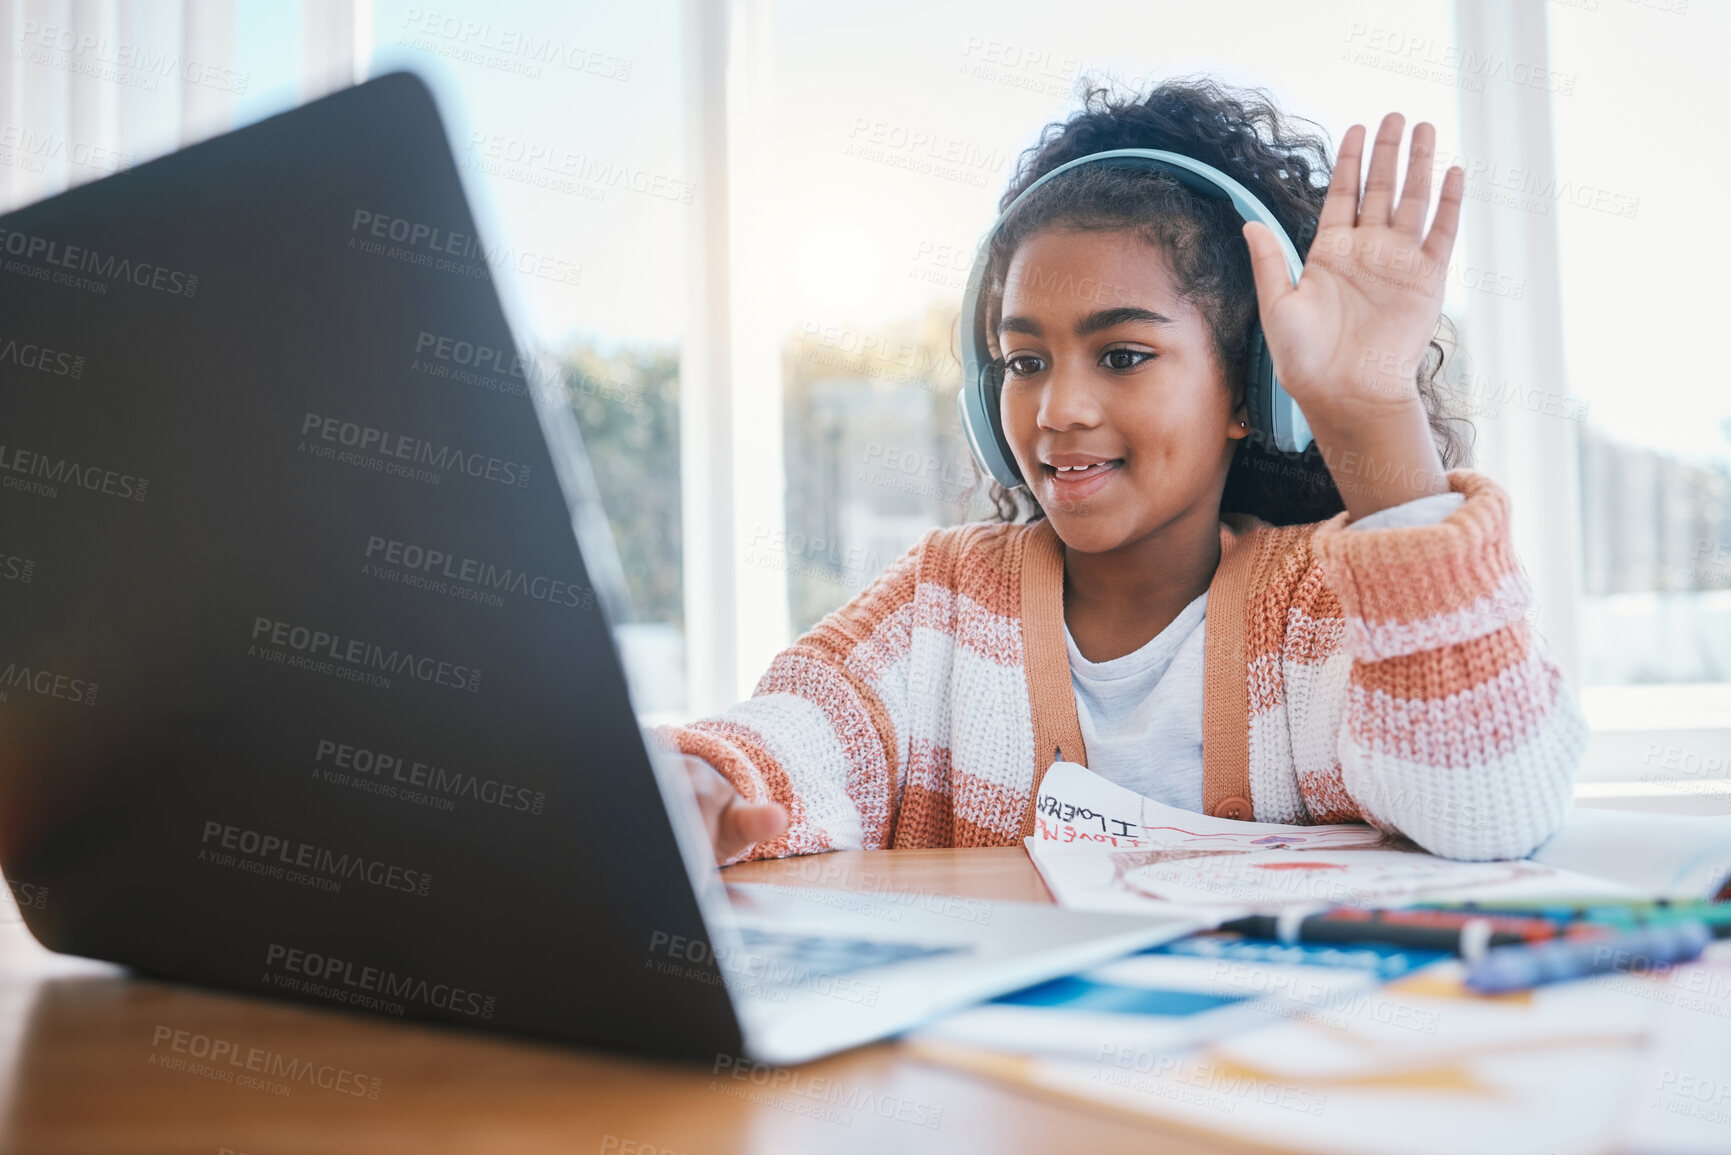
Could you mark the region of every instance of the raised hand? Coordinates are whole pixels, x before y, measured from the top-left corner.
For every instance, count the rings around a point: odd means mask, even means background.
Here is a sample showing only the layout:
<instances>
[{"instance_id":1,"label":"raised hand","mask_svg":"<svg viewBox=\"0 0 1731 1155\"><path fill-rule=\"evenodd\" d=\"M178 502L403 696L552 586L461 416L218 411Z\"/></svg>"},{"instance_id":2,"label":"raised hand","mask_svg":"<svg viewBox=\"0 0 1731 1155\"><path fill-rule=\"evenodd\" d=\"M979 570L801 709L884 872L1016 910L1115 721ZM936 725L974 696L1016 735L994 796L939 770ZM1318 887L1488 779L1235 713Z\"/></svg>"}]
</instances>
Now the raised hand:
<instances>
[{"instance_id":1,"label":"raised hand","mask_svg":"<svg viewBox=\"0 0 1731 1155\"><path fill-rule=\"evenodd\" d=\"M1404 118L1392 113L1381 122L1360 196L1360 174L1365 130L1356 124L1346 133L1299 284L1292 285L1277 242L1264 226L1246 223L1243 232L1251 253L1262 325L1277 374L1308 420L1353 517L1447 488L1416 385L1417 372L1440 315L1447 267L1459 221L1465 176L1459 166L1448 169L1428 234L1424 227L1431 200L1435 130L1424 122L1413 130L1405 186L1395 202L1397 154L1404 131ZM1377 477L1418 474L1417 483L1367 484L1364 455L1380 457Z\"/></svg>"}]
</instances>

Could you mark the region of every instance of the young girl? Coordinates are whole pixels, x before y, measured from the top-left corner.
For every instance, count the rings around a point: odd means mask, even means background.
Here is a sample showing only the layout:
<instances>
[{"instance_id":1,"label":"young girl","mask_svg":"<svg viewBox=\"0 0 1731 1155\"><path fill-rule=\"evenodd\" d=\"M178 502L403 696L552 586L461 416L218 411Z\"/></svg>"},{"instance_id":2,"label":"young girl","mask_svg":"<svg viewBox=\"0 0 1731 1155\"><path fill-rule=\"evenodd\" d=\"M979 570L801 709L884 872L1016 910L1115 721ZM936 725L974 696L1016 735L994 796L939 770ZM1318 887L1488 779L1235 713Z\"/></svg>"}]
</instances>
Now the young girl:
<instances>
[{"instance_id":1,"label":"young girl","mask_svg":"<svg viewBox=\"0 0 1731 1155\"><path fill-rule=\"evenodd\" d=\"M1053 179L1020 204L995 237L988 274L992 350L1003 370L1000 419L1028 493L994 492L1002 520L933 530L864 591L777 657L747 702L662 735L685 755L719 862L839 849L1010 845L1029 833L1042 772L1060 756L1154 799L1221 817L1288 823L1366 821L1448 858L1524 857L1560 826L1586 736L1578 706L1525 619L1530 592L1511 551L1508 498L1492 479L1457 466L1465 455L1435 393L1442 348L1432 343L1462 198L1462 170L1447 171L1428 232L1435 130L1413 129L1404 189L1395 188L1403 119L1382 120L1360 191L1365 129L1348 130L1330 180L1325 142L1299 132L1261 96L1194 82L1165 84L1135 102L1092 93L1083 109L1024 155L1003 207L1050 169L1082 156L1123 147L1175 151L1225 171L1271 208L1307 262L1294 287L1273 234L1158 170L1093 163ZM1276 371L1316 435L1305 454L1282 454L1251 431L1242 393L1258 315Z\"/></svg>"}]
</instances>

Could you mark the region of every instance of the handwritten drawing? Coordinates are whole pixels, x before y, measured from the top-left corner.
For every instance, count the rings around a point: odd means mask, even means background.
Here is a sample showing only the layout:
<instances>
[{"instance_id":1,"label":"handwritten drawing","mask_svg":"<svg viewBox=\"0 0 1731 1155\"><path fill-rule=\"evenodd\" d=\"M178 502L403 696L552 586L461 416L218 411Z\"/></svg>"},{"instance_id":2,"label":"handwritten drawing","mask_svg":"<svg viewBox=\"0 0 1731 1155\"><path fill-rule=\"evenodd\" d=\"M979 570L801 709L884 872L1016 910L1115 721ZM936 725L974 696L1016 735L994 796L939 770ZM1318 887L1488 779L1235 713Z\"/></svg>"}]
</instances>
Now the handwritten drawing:
<instances>
[{"instance_id":1,"label":"handwritten drawing","mask_svg":"<svg viewBox=\"0 0 1731 1155\"><path fill-rule=\"evenodd\" d=\"M1244 903L1262 908L1304 903L1362 906L1393 901L1414 902L1429 894L1541 876L1547 869L1526 861L1459 863L1413 851L1405 840L1381 834L1377 839L1353 845L1309 846L1268 845L1236 849L1184 844L1112 852L1111 888L1125 894L1178 904Z\"/></svg>"}]
</instances>

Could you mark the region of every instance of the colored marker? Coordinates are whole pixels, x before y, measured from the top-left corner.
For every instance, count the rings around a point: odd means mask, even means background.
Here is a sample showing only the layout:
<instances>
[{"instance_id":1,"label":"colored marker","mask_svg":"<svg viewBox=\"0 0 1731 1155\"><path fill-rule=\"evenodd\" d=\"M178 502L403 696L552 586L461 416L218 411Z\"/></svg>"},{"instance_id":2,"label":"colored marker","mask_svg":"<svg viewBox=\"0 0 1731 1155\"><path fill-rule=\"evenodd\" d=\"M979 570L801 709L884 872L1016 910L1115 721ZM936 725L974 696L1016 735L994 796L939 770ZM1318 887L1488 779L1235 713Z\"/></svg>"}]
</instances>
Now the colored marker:
<instances>
[{"instance_id":1,"label":"colored marker","mask_svg":"<svg viewBox=\"0 0 1731 1155\"><path fill-rule=\"evenodd\" d=\"M1467 914L1504 915L1541 918L1568 924L1586 923L1618 928L1673 924L1682 921L1701 921L1719 938L1731 937L1731 904L1706 902L1697 900L1629 899L1591 897L1576 899L1563 898L1455 903L1422 903L1413 908Z\"/></svg>"},{"instance_id":2,"label":"colored marker","mask_svg":"<svg viewBox=\"0 0 1731 1155\"><path fill-rule=\"evenodd\" d=\"M1713 936L1706 925L1697 921L1651 927L1623 934L1494 948L1467 968L1465 985L1481 993L1496 993L1529 989L1543 984L1611 972L1647 973L1660 967L1697 958Z\"/></svg>"},{"instance_id":3,"label":"colored marker","mask_svg":"<svg viewBox=\"0 0 1731 1155\"><path fill-rule=\"evenodd\" d=\"M1222 923L1219 929L1282 942L1340 943L1377 942L1415 949L1442 950L1473 959L1492 947L1545 941L1565 935L1586 933L1603 934L1596 928L1571 929L1557 921L1537 916L1421 909L1373 909L1339 907L1312 914L1293 909L1276 914L1247 916Z\"/></svg>"}]
</instances>

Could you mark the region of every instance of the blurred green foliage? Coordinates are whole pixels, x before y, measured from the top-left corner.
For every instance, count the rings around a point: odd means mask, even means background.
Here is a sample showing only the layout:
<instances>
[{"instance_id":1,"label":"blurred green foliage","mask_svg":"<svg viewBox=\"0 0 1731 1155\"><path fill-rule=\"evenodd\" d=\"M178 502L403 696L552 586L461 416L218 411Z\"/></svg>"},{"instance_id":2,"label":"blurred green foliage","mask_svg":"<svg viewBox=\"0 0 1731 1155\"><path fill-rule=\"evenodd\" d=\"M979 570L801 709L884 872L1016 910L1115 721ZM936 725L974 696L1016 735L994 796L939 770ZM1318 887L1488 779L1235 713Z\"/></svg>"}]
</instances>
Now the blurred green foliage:
<instances>
[{"instance_id":1,"label":"blurred green foliage","mask_svg":"<svg viewBox=\"0 0 1731 1155\"><path fill-rule=\"evenodd\" d=\"M683 624L678 351L676 346L625 346L605 354L590 344L574 344L560 358L564 378L625 574L637 621Z\"/></svg>"}]
</instances>

